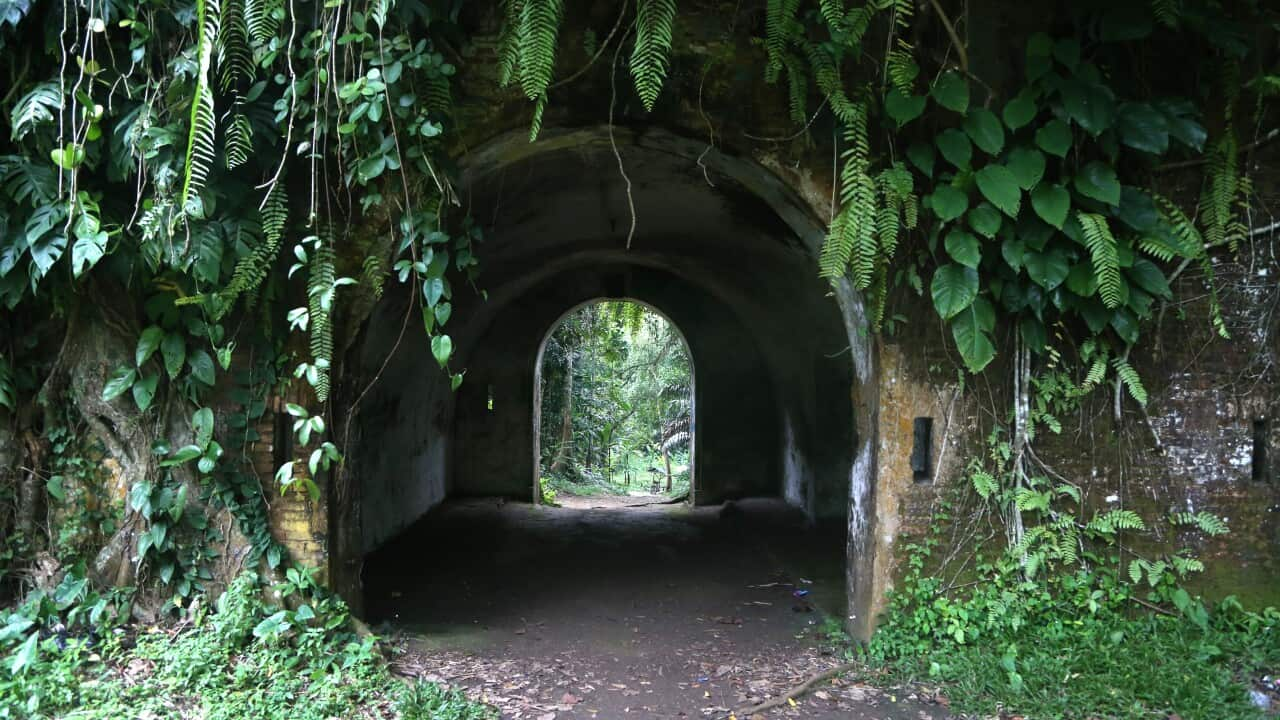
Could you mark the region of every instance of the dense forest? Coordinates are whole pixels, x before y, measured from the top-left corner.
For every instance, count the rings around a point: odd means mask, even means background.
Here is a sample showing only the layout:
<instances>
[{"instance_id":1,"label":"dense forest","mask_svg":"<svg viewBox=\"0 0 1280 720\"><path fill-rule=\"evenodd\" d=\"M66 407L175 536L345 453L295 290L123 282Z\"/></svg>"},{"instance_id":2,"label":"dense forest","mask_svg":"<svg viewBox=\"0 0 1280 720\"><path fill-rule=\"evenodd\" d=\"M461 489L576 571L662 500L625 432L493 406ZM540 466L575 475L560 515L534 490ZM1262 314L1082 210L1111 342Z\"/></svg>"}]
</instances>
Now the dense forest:
<instances>
[{"instance_id":1,"label":"dense forest","mask_svg":"<svg viewBox=\"0 0 1280 720\"><path fill-rule=\"evenodd\" d=\"M679 495L689 493L692 428L692 366L684 340L677 328L660 315L638 303L619 301L588 305L568 315L549 336L542 356L541 453L542 470L550 485L575 493L597 488L606 492L647 491Z\"/></svg>"}]
</instances>

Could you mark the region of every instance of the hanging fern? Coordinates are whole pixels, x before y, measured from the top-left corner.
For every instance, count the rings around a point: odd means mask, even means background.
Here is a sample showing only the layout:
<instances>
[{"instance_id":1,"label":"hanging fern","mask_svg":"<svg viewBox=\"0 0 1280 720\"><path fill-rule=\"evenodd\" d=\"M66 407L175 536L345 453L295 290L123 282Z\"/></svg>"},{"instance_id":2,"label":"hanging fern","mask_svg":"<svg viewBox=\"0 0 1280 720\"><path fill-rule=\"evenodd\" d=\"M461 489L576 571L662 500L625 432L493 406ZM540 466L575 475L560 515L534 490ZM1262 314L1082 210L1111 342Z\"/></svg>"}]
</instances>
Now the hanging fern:
<instances>
[{"instance_id":1,"label":"hanging fern","mask_svg":"<svg viewBox=\"0 0 1280 720\"><path fill-rule=\"evenodd\" d=\"M1113 365L1122 385L1127 389L1131 397L1140 405L1145 406L1148 399L1147 393L1136 370L1124 359L1118 357L1113 360Z\"/></svg>"},{"instance_id":2,"label":"hanging fern","mask_svg":"<svg viewBox=\"0 0 1280 720\"><path fill-rule=\"evenodd\" d=\"M283 15L283 0L244 0L244 15L248 32L252 39L256 54L260 48L267 46L275 38L279 28L279 17Z\"/></svg>"},{"instance_id":3,"label":"hanging fern","mask_svg":"<svg viewBox=\"0 0 1280 720\"><path fill-rule=\"evenodd\" d=\"M223 92L227 92L246 82L252 82L256 74L249 34L249 29L245 13L245 0L224 0L216 40L220 87Z\"/></svg>"},{"instance_id":4,"label":"hanging fern","mask_svg":"<svg viewBox=\"0 0 1280 720\"><path fill-rule=\"evenodd\" d=\"M783 55L796 25L795 18L799 8L799 0L768 0L766 8L766 32L765 45L767 56L765 75L766 82L776 83L783 66Z\"/></svg>"},{"instance_id":5,"label":"hanging fern","mask_svg":"<svg viewBox=\"0 0 1280 720\"><path fill-rule=\"evenodd\" d=\"M196 0L197 20L197 69L191 111L181 203L184 209L189 208L194 195L202 188L215 159L215 140L216 126L213 94L209 81L214 44L218 36L219 26L218 20L219 14L217 0Z\"/></svg>"},{"instance_id":6,"label":"hanging fern","mask_svg":"<svg viewBox=\"0 0 1280 720\"><path fill-rule=\"evenodd\" d=\"M635 39L630 64L630 69L637 92L646 110L651 111L661 90L668 71L673 39L673 30L676 13L676 0L638 0Z\"/></svg>"},{"instance_id":7,"label":"hanging fern","mask_svg":"<svg viewBox=\"0 0 1280 720\"><path fill-rule=\"evenodd\" d=\"M366 257L362 264L361 281L368 287L375 300L380 300L383 294L387 274L386 263L381 256L371 254Z\"/></svg>"},{"instance_id":8,"label":"hanging fern","mask_svg":"<svg viewBox=\"0 0 1280 720\"><path fill-rule=\"evenodd\" d=\"M231 121L226 128L224 144L225 148L224 157L226 167L230 170L240 166L247 162L253 150L252 141L252 125L244 114L237 112L232 115Z\"/></svg>"},{"instance_id":9,"label":"hanging fern","mask_svg":"<svg viewBox=\"0 0 1280 720\"><path fill-rule=\"evenodd\" d=\"M1104 216L1092 213L1078 212L1077 218L1082 228L1085 244L1090 251L1094 274L1100 296L1107 307L1113 309L1122 305L1124 282L1121 272L1116 240L1112 234Z\"/></svg>"},{"instance_id":10,"label":"hanging fern","mask_svg":"<svg viewBox=\"0 0 1280 720\"><path fill-rule=\"evenodd\" d=\"M319 403L327 402L330 389L330 370L333 353L333 325L332 316L336 277L334 252L330 243L323 239L311 254L308 266L308 311L310 323L309 334L312 362L317 371L313 384Z\"/></svg>"},{"instance_id":11,"label":"hanging fern","mask_svg":"<svg viewBox=\"0 0 1280 720\"><path fill-rule=\"evenodd\" d=\"M563 0L523 0L518 31L519 65L519 81L528 99L545 102L545 95L553 74L557 45L557 39L563 15Z\"/></svg>"},{"instance_id":12,"label":"hanging fern","mask_svg":"<svg viewBox=\"0 0 1280 720\"><path fill-rule=\"evenodd\" d=\"M221 318L232 306L239 295L254 292L265 279L272 267L283 240L284 230L288 215L282 184L278 183L270 192L261 213L261 225L263 241L248 254L240 258L226 287L217 293L218 302L212 304L211 313L215 320Z\"/></svg>"},{"instance_id":13,"label":"hanging fern","mask_svg":"<svg viewBox=\"0 0 1280 720\"><path fill-rule=\"evenodd\" d=\"M782 62L786 71L788 86L789 112L791 120L796 124L802 126L806 124L808 113L807 107L809 88L809 79L803 62L793 53L787 52L782 55Z\"/></svg>"},{"instance_id":14,"label":"hanging fern","mask_svg":"<svg viewBox=\"0 0 1280 720\"><path fill-rule=\"evenodd\" d=\"M504 20L498 46L498 58L499 80L500 86L505 87L519 77L520 57L520 41L521 19L523 12L524 0L507 0L504 4Z\"/></svg>"}]
</instances>

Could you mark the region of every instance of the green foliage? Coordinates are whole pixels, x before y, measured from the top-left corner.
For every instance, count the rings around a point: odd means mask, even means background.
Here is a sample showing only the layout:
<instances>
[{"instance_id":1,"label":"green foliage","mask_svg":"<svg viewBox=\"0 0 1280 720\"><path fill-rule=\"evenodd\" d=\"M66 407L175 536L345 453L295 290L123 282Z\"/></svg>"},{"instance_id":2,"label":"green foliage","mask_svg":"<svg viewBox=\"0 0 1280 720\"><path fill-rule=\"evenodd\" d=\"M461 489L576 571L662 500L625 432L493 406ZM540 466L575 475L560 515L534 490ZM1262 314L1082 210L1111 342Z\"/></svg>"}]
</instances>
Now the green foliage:
<instances>
[{"instance_id":1,"label":"green foliage","mask_svg":"<svg viewBox=\"0 0 1280 720\"><path fill-rule=\"evenodd\" d=\"M1263 716L1247 697L1250 680L1280 660L1274 636L1280 629L1280 611L1249 612L1231 597L1212 610L1168 580L1172 570L1139 560L1140 572L1157 571L1153 583L1126 582L1109 558L1073 572L1023 579L1014 560L979 561L970 581L948 583L924 572L940 539L936 534L909 548L909 572L891 596L889 610L866 652L869 659L884 666L895 679L943 683L952 710L986 716L1001 711L1035 717L1075 717L1144 718L1174 713L1189 719L1235 718L1257 720ZM1141 603L1167 605L1170 614L1143 613Z\"/></svg>"},{"instance_id":2,"label":"green foliage","mask_svg":"<svg viewBox=\"0 0 1280 720\"><path fill-rule=\"evenodd\" d=\"M636 35L630 65L631 73L634 79L636 90L646 109L651 111L667 75L673 38L673 28L677 10L675 0L637 0Z\"/></svg>"},{"instance_id":3,"label":"green foliage","mask_svg":"<svg viewBox=\"0 0 1280 720\"><path fill-rule=\"evenodd\" d=\"M405 683L392 675L380 658L377 638L359 636L349 628L347 609L339 600L319 590L308 573L291 567L284 582L273 589L293 610L263 603L263 590L249 573L237 578L218 600L216 611L196 610L184 625L170 629L123 628L125 635L111 632L121 618L119 599L96 595L71 574L53 597L31 602L0 627L0 648L17 648L0 667L0 718L59 717L109 718L171 715L175 707L210 718L309 718L318 720L349 715L356 706L368 717L446 720L483 720L495 717L491 710L466 700L461 694L424 681ZM142 675L122 670L140 666L154 669Z\"/></svg>"},{"instance_id":4,"label":"green foliage","mask_svg":"<svg viewBox=\"0 0 1280 720\"><path fill-rule=\"evenodd\" d=\"M543 350L540 440L544 498L547 491L576 495L650 490L656 481L673 496L688 491L692 397L692 364L677 328L639 303L610 301L586 306L569 315L553 330ZM665 478L669 460L672 473L670 489Z\"/></svg>"}]
</instances>

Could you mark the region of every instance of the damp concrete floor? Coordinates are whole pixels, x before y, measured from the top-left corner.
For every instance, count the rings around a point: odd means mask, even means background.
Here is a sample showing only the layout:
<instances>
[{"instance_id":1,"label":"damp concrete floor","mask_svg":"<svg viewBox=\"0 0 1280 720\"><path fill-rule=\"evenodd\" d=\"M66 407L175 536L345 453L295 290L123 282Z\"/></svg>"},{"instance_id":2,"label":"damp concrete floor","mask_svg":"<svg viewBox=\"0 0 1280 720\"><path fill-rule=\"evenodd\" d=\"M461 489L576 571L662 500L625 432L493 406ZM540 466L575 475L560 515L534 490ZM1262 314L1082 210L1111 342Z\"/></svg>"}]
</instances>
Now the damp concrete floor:
<instances>
[{"instance_id":1,"label":"damp concrete floor","mask_svg":"<svg viewBox=\"0 0 1280 720\"><path fill-rule=\"evenodd\" d=\"M604 500L558 508L484 499L449 501L366 560L366 614L380 633L394 637L400 652L395 664L401 673L465 686L471 695L497 706L505 719L568 720L579 718L725 718L730 712L776 696L816 674L844 662L847 645L831 634L844 610L843 534L809 529L800 515L778 500L748 500L721 507L691 508L683 504L637 503L633 497L623 504ZM847 674L759 717L870 720L946 718L945 708L909 692L879 689Z\"/></svg>"}]
</instances>

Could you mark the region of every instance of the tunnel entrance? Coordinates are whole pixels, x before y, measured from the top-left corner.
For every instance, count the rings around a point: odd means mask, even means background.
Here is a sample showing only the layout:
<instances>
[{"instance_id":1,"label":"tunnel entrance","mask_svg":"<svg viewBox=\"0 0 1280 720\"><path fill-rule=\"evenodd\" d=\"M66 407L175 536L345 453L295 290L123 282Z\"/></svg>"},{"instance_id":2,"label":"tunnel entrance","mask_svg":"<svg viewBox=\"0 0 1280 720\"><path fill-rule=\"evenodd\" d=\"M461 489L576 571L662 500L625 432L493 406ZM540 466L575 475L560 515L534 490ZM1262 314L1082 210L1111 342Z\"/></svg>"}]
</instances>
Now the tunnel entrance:
<instances>
[{"instance_id":1,"label":"tunnel entrance","mask_svg":"<svg viewBox=\"0 0 1280 720\"><path fill-rule=\"evenodd\" d=\"M453 296L453 365L466 373L456 392L436 369L423 328L407 321L415 298L391 291L374 310L347 361L356 389L377 377L355 416L346 473L353 481L337 489L331 524L335 585L358 605L379 549L415 547L398 573L436 573L424 560L437 548L412 542L446 542L449 552L462 551L445 538L420 532L426 523L444 526L450 509L484 502L505 509L474 531L499 536L515 531L508 513L528 512L536 525L548 509L539 507L543 426L539 361L549 334L568 311L603 300L641 302L678 327L697 372L690 388L694 435L690 442L691 506L668 506L663 510L705 518L758 501L788 517L790 538L810 538L830 527L824 541L842 562L844 622L856 636L868 628L874 557L876 397L870 338L860 297L845 283L831 284L817 276L817 254L825 231L813 208L775 174L756 163L653 128L635 134L615 127L612 135L628 173L624 180L606 127L546 132L536 145L520 134L499 138L464 156L460 202L482 228L480 293L458 288ZM600 540L627 545L626 537Z\"/></svg>"},{"instance_id":2,"label":"tunnel entrance","mask_svg":"<svg viewBox=\"0 0 1280 720\"><path fill-rule=\"evenodd\" d=\"M538 465L534 491L534 501L549 505L638 507L657 502L674 502L693 499L695 431L693 398L694 368L686 340L677 327L658 311L634 300L594 300L572 309L556 322L540 346L535 372L534 455Z\"/></svg>"}]
</instances>

